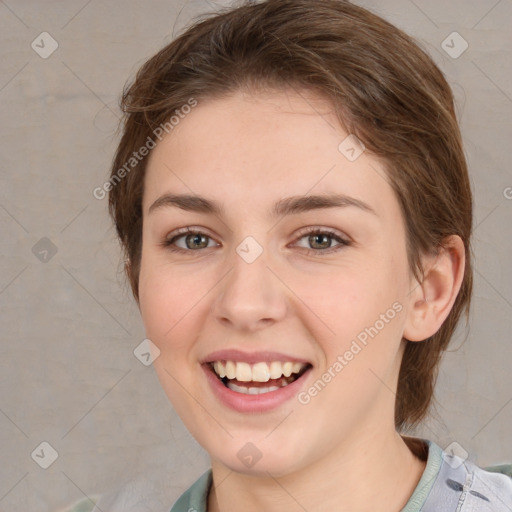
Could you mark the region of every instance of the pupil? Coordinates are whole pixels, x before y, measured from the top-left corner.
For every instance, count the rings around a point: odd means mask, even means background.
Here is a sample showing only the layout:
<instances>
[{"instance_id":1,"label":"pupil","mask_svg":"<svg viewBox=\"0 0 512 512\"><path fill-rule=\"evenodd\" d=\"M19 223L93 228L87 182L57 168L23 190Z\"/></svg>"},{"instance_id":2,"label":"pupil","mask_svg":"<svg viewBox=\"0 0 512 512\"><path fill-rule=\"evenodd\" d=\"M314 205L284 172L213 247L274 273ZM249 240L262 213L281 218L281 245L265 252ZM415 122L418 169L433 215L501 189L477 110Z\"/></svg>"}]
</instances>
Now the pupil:
<instances>
[{"instance_id":1,"label":"pupil","mask_svg":"<svg viewBox=\"0 0 512 512\"><path fill-rule=\"evenodd\" d=\"M200 244L201 239L205 239L205 237L201 235L195 234L191 235L190 234L187 238L187 242L191 240L193 240L192 244ZM188 246L188 243L187 244ZM197 248L197 245L196 246Z\"/></svg>"},{"instance_id":2,"label":"pupil","mask_svg":"<svg viewBox=\"0 0 512 512\"><path fill-rule=\"evenodd\" d=\"M330 244L327 236L323 234L317 234L310 237L310 243L313 245L315 245L317 240L323 238L325 242L326 243L319 242L319 246L320 245L323 247L321 248L329 247Z\"/></svg>"}]
</instances>

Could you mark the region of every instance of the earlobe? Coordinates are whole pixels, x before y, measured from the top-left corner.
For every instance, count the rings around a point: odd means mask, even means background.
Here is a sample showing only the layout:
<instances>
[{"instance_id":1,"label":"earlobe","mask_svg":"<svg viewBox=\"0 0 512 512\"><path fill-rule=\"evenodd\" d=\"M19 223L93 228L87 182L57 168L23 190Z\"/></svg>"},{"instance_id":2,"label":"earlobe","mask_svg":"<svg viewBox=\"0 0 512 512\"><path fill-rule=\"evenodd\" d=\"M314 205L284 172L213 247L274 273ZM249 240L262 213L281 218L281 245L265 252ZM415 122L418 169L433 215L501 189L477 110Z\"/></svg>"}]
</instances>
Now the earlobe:
<instances>
[{"instance_id":1,"label":"earlobe","mask_svg":"<svg viewBox=\"0 0 512 512\"><path fill-rule=\"evenodd\" d=\"M406 323L404 327L403 338L412 341L423 341L435 334L439 329L449 314L455 301L463 280L465 264L465 250L464 245L460 237L455 235L446 238L442 247L437 254L425 257L422 261L425 274L422 283L414 281L412 290L409 295Z\"/></svg>"}]
</instances>

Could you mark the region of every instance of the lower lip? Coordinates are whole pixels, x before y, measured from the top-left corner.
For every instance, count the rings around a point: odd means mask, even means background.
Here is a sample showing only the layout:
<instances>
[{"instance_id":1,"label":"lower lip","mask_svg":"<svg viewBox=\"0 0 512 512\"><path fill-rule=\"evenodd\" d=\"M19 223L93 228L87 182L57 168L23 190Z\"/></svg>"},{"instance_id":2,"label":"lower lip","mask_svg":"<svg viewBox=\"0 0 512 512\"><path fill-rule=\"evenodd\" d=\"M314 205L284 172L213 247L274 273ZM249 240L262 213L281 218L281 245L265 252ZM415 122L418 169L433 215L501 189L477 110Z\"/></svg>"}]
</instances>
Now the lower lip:
<instances>
[{"instance_id":1,"label":"lower lip","mask_svg":"<svg viewBox=\"0 0 512 512\"><path fill-rule=\"evenodd\" d=\"M207 365L203 364L202 366L208 381L215 395L222 403L230 408L239 412L266 412L277 408L285 402L291 399L297 395L306 379L306 375L310 372L310 368L298 379L287 385L277 390L256 395L252 395L235 392L226 386Z\"/></svg>"}]
</instances>

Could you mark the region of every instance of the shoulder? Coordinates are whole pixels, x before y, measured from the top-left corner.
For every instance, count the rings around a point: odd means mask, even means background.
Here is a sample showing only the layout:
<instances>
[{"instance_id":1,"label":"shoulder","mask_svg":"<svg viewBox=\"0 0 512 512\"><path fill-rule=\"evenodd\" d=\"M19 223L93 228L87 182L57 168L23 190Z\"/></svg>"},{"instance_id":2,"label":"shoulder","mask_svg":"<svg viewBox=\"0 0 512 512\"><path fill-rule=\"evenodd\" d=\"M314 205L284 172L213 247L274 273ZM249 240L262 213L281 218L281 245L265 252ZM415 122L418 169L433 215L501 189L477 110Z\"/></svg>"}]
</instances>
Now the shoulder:
<instances>
[{"instance_id":1,"label":"shoulder","mask_svg":"<svg viewBox=\"0 0 512 512\"><path fill-rule=\"evenodd\" d=\"M509 476L512 480L512 463L510 464L503 464L499 465L491 466L484 468L483 469L488 472L498 473L503 474Z\"/></svg>"},{"instance_id":2,"label":"shoulder","mask_svg":"<svg viewBox=\"0 0 512 512\"><path fill-rule=\"evenodd\" d=\"M427 466L430 471L426 475L428 482L425 501L419 502L421 512L439 512L440 510L454 512L512 512L512 464L502 464L497 466L481 467L474 462L467 458L462 458L454 454L452 450L448 453L432 441L426 440L429 445L429 450Z\"/></svg>"},{"instance_id":3,"label":"shoulder","mask_svg":"<svg viewBox=\"0 0 512 512\"><path fill-rule=\"evenodd\" d=\"M206 512L206 498L211 482L211 469L205 473L190 487L184 493L182 487L168 482L168 478L161 482L148 478L144 475L139 475L116 488L101 494L82 499L67 507L57 512L153 512L170 511L172 506L173 512L189 512L191 507L198 512Z\"/></svg>"},{"instance_id":4,"label":"shoulder","mask_svg":"<svg viewBox=\"0 0 512 512\"><path fill-rule=\"evenodd\" d=\"M440 510L456 510L460 512L511 512L512 505L512 464L506 464L484 468L469 460L465 460L453 454L442 451L442 461L437 477L422 512L436 512Z\"/></svg>"},{"instance_id":5,"label":"shoulder","mask_svg":"<svg viewBox=\"0 0 512 512\"><path fill-rule=\"evenodd\" d=\"M60 512L92 512L94 509L96 504L99 500L101 496L93 496L91 497L82 499L59 511Z\"/></svg>"},{"instance_id":6,"label":"shoulder","mask_svg":"<svg viewBox=\"0 0 512 512\"><path fill-rule=\"evenodd\" d=\"M467 464L468 471L472 476L469 490L469 494L489 504L489 510L502 511L512 511L512 464L506 464L498 466L493 466L486 468L482 468L471 462Z\"/></svg>"},{"instance_id":7,"label":"shoulder","mask_svg":"<svg viewBox=\"0 0 512 512\"><path fill-rule=\"evenodd\" d=\"M58 511L59 512L159 512L170 509L169 501L166 500L162 490L157 489L153 482L143 477L138 477L133 480L126 482L116 489L111 490L101 494L82 499L66 508Z\"/></svg>"}]
</instances>

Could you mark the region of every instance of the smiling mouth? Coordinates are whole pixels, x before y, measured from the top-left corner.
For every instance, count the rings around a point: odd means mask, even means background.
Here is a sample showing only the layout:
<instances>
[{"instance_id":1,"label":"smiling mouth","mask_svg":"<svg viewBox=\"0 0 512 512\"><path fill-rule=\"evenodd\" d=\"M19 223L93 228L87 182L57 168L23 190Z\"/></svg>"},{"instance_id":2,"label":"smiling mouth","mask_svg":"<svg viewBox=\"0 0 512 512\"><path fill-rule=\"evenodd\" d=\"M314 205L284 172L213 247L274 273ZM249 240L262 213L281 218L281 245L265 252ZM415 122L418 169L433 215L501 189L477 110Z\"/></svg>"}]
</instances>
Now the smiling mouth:
<instances>
[{"instance_id":1,"label":"smiling mouth","mask_svg":"<svg viewBox=\"0 0 512 512\"><path fill-rule=\"evenodd\" d=\"M263 394L278 390L286 386L299 379L308 370L313 366L309 363L287 362L273 361L269 363L265 362L260 362L253 364L236 361L215 361L209 363L210 368L217 377L226 387L235 392L243 394L254 395Z\"/></svg>"}]
</instances>

